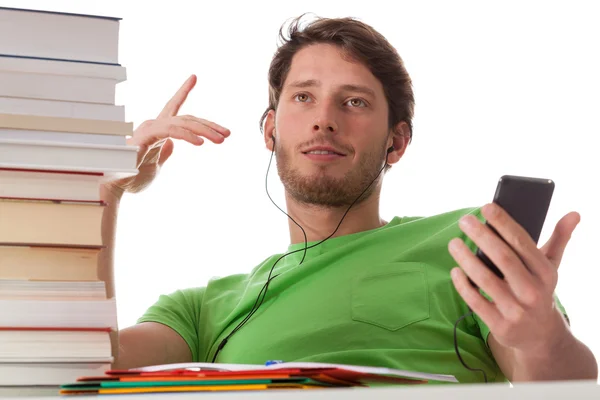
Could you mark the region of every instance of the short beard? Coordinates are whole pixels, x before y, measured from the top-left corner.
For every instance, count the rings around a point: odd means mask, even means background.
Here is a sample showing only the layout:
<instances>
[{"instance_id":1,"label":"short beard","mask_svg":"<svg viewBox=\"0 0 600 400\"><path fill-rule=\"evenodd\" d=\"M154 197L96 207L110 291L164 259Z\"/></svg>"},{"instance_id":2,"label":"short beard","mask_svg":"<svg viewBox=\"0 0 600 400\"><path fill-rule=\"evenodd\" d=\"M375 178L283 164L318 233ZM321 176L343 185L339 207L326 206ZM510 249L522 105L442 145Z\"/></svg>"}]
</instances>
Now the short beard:
<instances>
[{"instance_id":1,"label":"short beard","mask_svg":"<svg viewBox=\"0 0 600 400\"><path fill-rule=\"evenodd\" d=\"M378 185L374 181L383 168L381 161L385 159L386 154L384 150L377 150L365 155L356 167L346 173L345 178L334 178L326 174L327 167L319 167L318 172L310 176L302 175L298 169L291 166L289 155L286 151L280 148L276 153L278 173L287 192L297 201L306 205L327 208L335 208L348 207L353 204L358 204L369 198Z\"/></svg>"}]
</instances>

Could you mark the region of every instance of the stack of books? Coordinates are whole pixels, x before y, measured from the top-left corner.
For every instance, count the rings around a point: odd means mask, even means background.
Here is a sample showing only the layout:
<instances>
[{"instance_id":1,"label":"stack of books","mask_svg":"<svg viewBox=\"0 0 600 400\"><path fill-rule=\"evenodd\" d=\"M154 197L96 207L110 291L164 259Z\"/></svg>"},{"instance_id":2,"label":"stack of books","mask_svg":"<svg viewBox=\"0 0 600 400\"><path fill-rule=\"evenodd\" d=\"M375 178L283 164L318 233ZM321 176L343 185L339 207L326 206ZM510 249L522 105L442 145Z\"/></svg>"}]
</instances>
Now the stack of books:
<instances>
[{"instance_id":1,"label":"stack of books","mask_svg":"<svg viewBox=\"0 0 600 400\"><path fill-rule=\"evenodd\" d=\"M100 199L100 187L105 180L136 175L137 147L126 144L126 139L133 134L133 124L125 122L124 107L115 105L115 85L126 80L126 69L118 63L118 37L120 20L116 18L8 8L0 8L0 132L0 386L57 386L83 375L101 374L108 370L113 360L110 331L117 329L115 298L108 298L105 285L98 275L99 255L103 247L101 221L107 205Z\"/></svg>"}]
</instances>

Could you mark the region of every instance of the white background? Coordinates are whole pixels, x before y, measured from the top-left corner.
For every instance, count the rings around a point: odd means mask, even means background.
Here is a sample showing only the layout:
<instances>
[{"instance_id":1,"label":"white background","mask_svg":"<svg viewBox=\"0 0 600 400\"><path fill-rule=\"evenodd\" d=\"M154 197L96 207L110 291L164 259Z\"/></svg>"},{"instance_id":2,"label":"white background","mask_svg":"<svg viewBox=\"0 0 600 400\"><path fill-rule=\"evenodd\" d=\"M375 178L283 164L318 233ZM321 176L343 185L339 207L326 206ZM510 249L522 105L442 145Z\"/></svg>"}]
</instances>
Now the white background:
<instances>
[{"instance_id":1,"label":"white background","mask_svg":"<svg viewBox=\"0 0 600 400\"><path fill-rule=\"evenodd\" d=\"M210 119L231 129L233 135L219 147L207 141L200 149L181 141L156 182L145 193L125 196L120 209L115 267L120 328L129 326L163 293L190 286L202 286L212 277L249 271L270 254L286 250L289 240L286 217L271 204L264 191L264 177L270 154L265 148L257 121L267 104L267 69L276 46L278 29L284 21L308 11L326 17L355 16L377 28L399 50L413 79L416 96L414 139L403 160L386 175L382 198L382 217L388 220L395 215L429 215L491 201L498 177L504 174L528 175L554 179L557 186L540 244L546 241L559 217L574 209L583 216L563 259L557 293L570 314L573 330L600 358L599 289L600 282L598 186L599 159L598 148L600 97L600 5L594 1L451 1L303 1L299 2L111 1L49 1L17 0L0 2L2 6L44 9L122 17L120 39L120 62L127 67L128 81L118 85L117 104L126 105L127 119L137 125L155 115L191 72L199 75L198 84L180 112ZM274 168L269 180L272 197L283 207L283 192Z\"/></svg>"}]
</instances>

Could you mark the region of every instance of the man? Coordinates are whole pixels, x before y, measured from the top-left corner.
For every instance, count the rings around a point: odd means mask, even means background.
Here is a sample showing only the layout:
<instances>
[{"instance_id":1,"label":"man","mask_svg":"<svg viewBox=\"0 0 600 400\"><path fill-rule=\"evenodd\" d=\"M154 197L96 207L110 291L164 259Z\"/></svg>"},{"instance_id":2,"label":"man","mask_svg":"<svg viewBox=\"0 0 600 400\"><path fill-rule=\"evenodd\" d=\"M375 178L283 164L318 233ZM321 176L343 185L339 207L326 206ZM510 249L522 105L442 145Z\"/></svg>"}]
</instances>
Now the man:
<instances>
[{"instance_id":1,"label":"man","mask_svg":"<svg viewBox=\"0 0 600 400\"><path fill-rule=\"evenodd\" d=\"M455 375L460 382L572 379L597 379L597 363L591 351L571 334L564 311L554 294L561 257L580 216L573 212L561 219L548 243L540 249L504 211L490 203L481 209L463 209L427 218L407 217L384 221L379 217L379 196L385 169L401 160L411 138L414 100L410 78L394 48L372 27L352 19L319 19L300 30L298 18L290 26L289 34L273 58L269 72L270 103L261 120L266 148L276 155L278 172L285 188L291 242L287 254L272 255L249 273L212 280L206 287L185 289L161 297L134 326L119 331L119 352L114 368L192 361L235 363L263 363L269 359L370 365ZM167 104L157 119L141 123L130 143L139 146L139 175L103 187L103 196L110 206L104 217L104 237L109 249L104 254L101 269L112 293L112 252L118 203L124 192L138 192L151 183L160 167L171 156L174 138L200 146L205 139L222 144L231 132L217 124L192 116L177 116L178 110L197 80L193 75ZM473 254L478 245L505 274L505 280L497 279ZM506 240L510 247L481 223L486 218ZM454 346L454 323L460 356L470 369L462 365ZM470 286L467 276L479 285L485 295Z\"/></svg>"}]
</instances>

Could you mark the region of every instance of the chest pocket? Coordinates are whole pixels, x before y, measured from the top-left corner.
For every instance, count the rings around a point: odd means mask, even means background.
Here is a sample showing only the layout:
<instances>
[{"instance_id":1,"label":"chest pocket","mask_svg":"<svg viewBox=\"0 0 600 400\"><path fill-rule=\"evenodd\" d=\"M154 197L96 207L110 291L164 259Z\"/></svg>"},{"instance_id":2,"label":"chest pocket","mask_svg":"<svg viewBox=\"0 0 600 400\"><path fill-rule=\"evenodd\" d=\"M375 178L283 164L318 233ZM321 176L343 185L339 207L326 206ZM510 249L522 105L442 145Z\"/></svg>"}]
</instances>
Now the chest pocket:
<instances>
[{"instance_id":1,"label":"chest pocket","mask_svg":"<svg viewBox=\"0 0 600 400\"><path fill-rule=\"evenodd\" d=\"M378 272L371 272L355 279L352 290L352 320L374 325L391 331L395 331L414 323L428 319L430 315L430 308L429 293L425 265L418 263L407 263L403 262L377 266Z\"/></svg>"}]
</instances>

